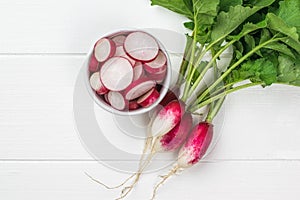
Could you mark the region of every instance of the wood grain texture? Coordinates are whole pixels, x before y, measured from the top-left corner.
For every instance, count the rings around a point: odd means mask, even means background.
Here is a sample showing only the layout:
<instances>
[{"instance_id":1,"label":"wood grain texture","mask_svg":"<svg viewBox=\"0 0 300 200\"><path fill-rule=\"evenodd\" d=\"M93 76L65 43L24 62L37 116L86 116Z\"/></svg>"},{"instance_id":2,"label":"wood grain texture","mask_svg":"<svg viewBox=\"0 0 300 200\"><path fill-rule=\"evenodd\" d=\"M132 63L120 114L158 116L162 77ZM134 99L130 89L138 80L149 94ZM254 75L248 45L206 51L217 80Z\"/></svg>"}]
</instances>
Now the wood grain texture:
<instances>
[{"instance_id":1,"label":"wood grain texture","mask_svg":"<svg viewBox=\"0 0 300 200\"><path fill-rule=\"evenodd\" d=\"M158 200L181 199L189 199L194 200L201 198L209 200L215 200L219 199L230 200L234 199L257 200L279 200L284 199L297 200L300 196L298 181L300 177L299 171L300 167L300 162L273 162L228 162L202 163L167 181L160 189L157 196ZM91 174L95 177L111 185L117 184L128 176L128 174L118 173L93 162L20 162L16 163L12 162L1 162L0 169L0 197L11 200L14 199L68 199L76 200L87 199L93 200L100 199L113 199L118 196L119 191L108 191L90 180L83 172L87 172ZM151 195L153 186L159 179L157 175L165 174L169 170L165 169L164 170L144 175L134 191L127 199L129 200L140 199L149 199Z\"/></svg>"}]
</instances>

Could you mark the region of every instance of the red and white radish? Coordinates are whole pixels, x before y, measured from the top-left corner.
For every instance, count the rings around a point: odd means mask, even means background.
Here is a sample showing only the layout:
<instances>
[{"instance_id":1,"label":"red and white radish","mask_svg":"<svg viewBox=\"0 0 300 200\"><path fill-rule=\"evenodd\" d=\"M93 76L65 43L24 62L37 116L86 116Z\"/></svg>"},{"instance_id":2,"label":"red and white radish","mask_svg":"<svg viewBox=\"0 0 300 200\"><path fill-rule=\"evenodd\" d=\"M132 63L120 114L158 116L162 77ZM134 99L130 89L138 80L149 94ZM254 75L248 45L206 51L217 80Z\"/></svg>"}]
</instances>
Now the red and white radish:
<instances>
[{"instance_id":1,"label":"red and white radish","mask_svg":"<svg viewBox=\"0 0 300 200\"><path fill-rule=\"evenodd\" d=\"M155 187L153 193L152 199L155 199L154 198L159 187L161 185L170 177L175 174L179 171L181 171L196 164L205 154L208 148L211 143L213 136L213 125L207 122L201 122L195 126L192 130L190 135L185 143L181 148L178 154L178 158L177 163L171 171L165 176L163 178Z\"/></svg>"},{"instance_id":2,"label":"red and white radish","mask_svg":"<svg viewBox=\"0 0 300 200\"><path fill-rule=\"evenodd\" d=\"M92 74L90 78L90 85L95 92L100 95L105 94L109 91L102 83L100 79L100 73L98 72L96 72Z\"/></svg>"},{"instance_id":3,"label":"red and white radish","mask_svg":"<svg viewBox=\"0 0 300 200\"><path fill-rule=\"evenodd\" d=\"M115 42L116 46L123 46L124 42L126 38L126 36L124 35L118 35L114 37L111 39Z\"/></svg>"},{"instance_id":4,"label":"red and white radish","mask_svg":"<svg viewBox=\"0 0 300 200\"><path fill-rule=\"evenodd\" d=\"M102 38L95 44L94 51L95 58L96 58L98 62L103 62L105 61L114 55L116 50L116 46L114 42L110 39L106 38Z\"/></svg>"},{"instance_id":5,"label":"red and white radish","mask_svg":"<svg viewBox=\"0 0 300 200\"><path fill-rule=\"evenodd\" d=\"M154 136L159 136L165 133L166 133L175 127L181 119L183 114L184 114L185 107L184 103L176 100L173 100L161 109L157 114L153 121L151 128L151 134Z\"/></svg>"},{"instance_id":6,"label":"red and white radish","mask_svg":"<svg viewBox=\"0 0 300 200\"><path fill-rule=\"evenodd\" d=\"M153 61L147 62L144 63L144 68L147 72L151 74L156 74L165 71L167 66L167 59L165 54L160 50L157 56Z\"/></svg>"},{"instance_id":7,"label":"red and white radish","mask_svg":"<svg viewBox=\"0 0 300 200\"><path fill-rule=\"evenodd\" d=\"M139 31L138 31L130 33L127 37L124 43L124 49L127 54L134 59L139 61L143 61L145 62L153 60L158 54L159 48L159 46L157 42L152 36L147 33Z\"/></svg>"},{"instance_id":8,"label":"red and white radish","mask_svg":"<svg viewBox=\"0 0 300 200\"><path fill-rule=\"evenodd\" d=\"M118 46L116 49L114 56L120 56L125 58L129 60L133 67L135 65L136 61L127 55L125 51L124 50L123 46Z\"/></svg>"},{"instance_id":9,"label":"red and white radish","mask_svg":"<svg viewBox=\"0 0 300 200\"><path fill-rule=\"evenodd\" d=\"M137 61L133 68L133 74L134 72L133 81L134 81L139 79L143 77L145 73L143 67L142 63L138 62Z\"/></svg>"},{"instance_id":10,"label":"red and white radish","mask_svg":"<svg viewBox=\"0 0 300 200\"><path fill-rule=\"evenodd\" d=\"M141 96L151 89L151 88L155 87L156 83L156 82L148 78L141 78L137 80L132 82L126 89L124 93L126 99L128 100L132 100L137 98Z\"/></svg>"},{"instance_id":11,"label":"red and white radish","mask_svg":"<svg viewBox=\"0 0 300 200\"><path fill-rule=\"evenodd\" d=\"M125 100L123 96L120 92L110 91L108 94L108 100L111 106L116 109L119 110L124 110L127 106L128 102Z\"/></svg>"},{"instance_id":12,"label":"red and white radish","mask_svg":"<svg viewBox=\"0 0 300 200\"><path fill-rule=\"evenodd\" d=\"M167 93L166 94L162 100L159 104L163 106L167 105L170 102L174 100L178 100L179 98L179 88L178 86L174 86L172 89L168 89Z\"/></svg>"},{"instance_id":13,"label":"red and white radish","mask_svg":"<svg viewBox=\"0 0 300 200\"><path fill-rule=\"evenodd\" d=\"M188 135L193 124L193 120L191 114L189 113L185 113L182 118L180 122L171 130L166 134L159 136L154 144L154 151L158 152L165 151L172 151L178 149L183 143L186 139Z\"/></svg>"},{"instance_id":14,"label":"red and white radish","mask_svg":"<svg viewBox=\"0 0 300 200\"><path fill-rule=\"evenodd\" d=\"M131 83L133 79L133 71L132 66L129 61L125 58L121 57L112 57L103 64L100 71L100 77L102 82L107 89L114 91L119 91L123 90L128 87Z\"/></svg>"},{"instance_id":15,"label":"red and white radish","mask_svg":"<svg viewBox=\"0 0 300 200\"><path fill-rule=\"evenodd\" d=\"M108 98L108 93L107 93L103 95L103 97L106 103L110 105Z\"/></svg>"},{"instance_id":16,"label":"red and white radish","mask_svg":"<svg viewBox=\"0 0 300 200\"><path fill-rule=\"evenodd\" d=\"M137 103L143 107L148 107L150 106L159 98L160 94L155 88L150 89L147 93L140 97L137 101Z\"/></svg>"},{"instance_id":17,"label":"red and white radish","mask_svg":"<svg viewBox=\"0 0 300 200\"><path fill-rule=\"evenodd\" d=\"M93 53L90 57L89 64L89 71L91 72L95 72L99 70L99 63L95 57Z\"/></svg>"}]
</instances>

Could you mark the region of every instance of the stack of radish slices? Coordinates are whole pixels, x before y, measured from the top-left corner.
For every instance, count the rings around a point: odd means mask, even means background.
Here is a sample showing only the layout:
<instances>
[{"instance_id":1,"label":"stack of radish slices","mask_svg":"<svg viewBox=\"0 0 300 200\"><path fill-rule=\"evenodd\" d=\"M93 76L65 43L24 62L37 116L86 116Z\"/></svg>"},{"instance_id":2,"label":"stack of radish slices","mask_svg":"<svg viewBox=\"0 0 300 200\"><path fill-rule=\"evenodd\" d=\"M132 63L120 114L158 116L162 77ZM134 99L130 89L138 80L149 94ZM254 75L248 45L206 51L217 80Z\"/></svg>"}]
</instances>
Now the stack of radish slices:
<instances>
[{"instance_id":1,"label":"stack of radish slices","mask_svg":"<svg viewBox=\"0 0 300 200\"><path fill-rule=\"evenodd\" d=\"M165 79L167 72L167 57L164 51L162 51L156 39L147 33L140 31L134 31L130 32L121 32L102 38L96 42L93 52L89 60L90 85L98 96L109 105L118 110L124 111L127 110L134 110L151 106L160 96L161 84Z\"/></svg>"}]
</instances>

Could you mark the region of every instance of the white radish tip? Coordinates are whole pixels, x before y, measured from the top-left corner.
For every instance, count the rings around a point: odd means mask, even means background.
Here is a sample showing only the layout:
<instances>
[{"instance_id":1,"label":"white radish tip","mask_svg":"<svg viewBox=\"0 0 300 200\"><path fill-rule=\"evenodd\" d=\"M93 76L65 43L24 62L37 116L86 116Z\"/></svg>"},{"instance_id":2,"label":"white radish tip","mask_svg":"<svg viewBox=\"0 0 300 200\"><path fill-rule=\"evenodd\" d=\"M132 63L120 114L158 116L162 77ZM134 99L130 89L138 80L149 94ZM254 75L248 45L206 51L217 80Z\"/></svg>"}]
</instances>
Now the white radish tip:
<instances>
[{"instance_id":1,"label":"white radish tip","mask_svg":"<svg viewBox=\"0 0 300 200\"><path fill-rule=\"evenodd\" d=\"M148 78L141 78L131 83L125 91L124 93L127 100L132 100L137 98L141 96L151 89L151 88L155 87L156 83L155 81L151 80Z\"/></svg>"},{"instance_id":2,"label":"white radish tip","mask_svg":"<svg viewBox=\"0 0 300 200\"><path fill-rule=\"evenodd\" d=\"M110 39L106 38L102 38L95 44L94 51L95 58L96 58L98 62L102 62L106 61L106 60L114 55L116 50L116 46L114 42Z\"/></svg>"},{"instance_id":3,"label":"white radish tip","mask_svg":"<svg viewBox=\"0 0 300 200\"><path fill-rule=\"evenodd\" d=\"M115 91L119 91L123 90L128 87L131 83L133 79L133 71L132 66L129 61L125 58L121 57L112 57L103 64L100 71L100 77L102 82L104 86L110 90Z\"/></svg>"},{"instance_id":4,"label":"white radish tip","mask_svg":"<svg viewBox=\"0 0 300 200\"><path fill-rule=\"evenodd\" d=\"M124 49L127 54L134 59L140 61L144 61L144 62L153 60L158 54L159 48L159 46L155 38L147 33L139 31L138 31L130 33L127 37L124 43Z\"/></svg>"}]
</instances>

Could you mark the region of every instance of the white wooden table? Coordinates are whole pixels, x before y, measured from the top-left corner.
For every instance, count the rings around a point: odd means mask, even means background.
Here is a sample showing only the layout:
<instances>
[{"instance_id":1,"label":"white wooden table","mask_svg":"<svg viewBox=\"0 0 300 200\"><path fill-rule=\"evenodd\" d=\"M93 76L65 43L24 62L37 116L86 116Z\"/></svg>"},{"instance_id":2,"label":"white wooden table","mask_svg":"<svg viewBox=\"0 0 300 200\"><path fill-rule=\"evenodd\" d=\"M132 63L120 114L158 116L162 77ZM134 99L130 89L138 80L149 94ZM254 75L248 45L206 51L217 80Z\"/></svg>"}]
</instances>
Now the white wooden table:
<instances>
[{"instance_id":1,"label":"white wooden table","mask_svg":"<svg viewBox=\"0 0 300 200\"><path fill-rule=\"evenodd\" d=\"M101 165L90 156L82 145L76 132L73 116L73 96L74 84L86 54L97 37L109 31L123 27L148 28L162 28L182 33L185 31L182 25L185 19L172 13L157 7L151 7L149 0L117 0L113 1L93 0L86 1L80 0L43 0L1 0L0 5L0 184L0 199L6 200L29 199L74 199L112 199L119 194L115 191L107 191L87 178L83 172L87 172L107 183L116 184L128 175ZM259 87L242 91L228 97L226 104L226 114L221 138L213 152L205 161L167 182L159 191L157 199L163 199L248 200L280 200L284 199L295 200L300 198L300 111L300 88L275 85L264 90ZM161 171L146 174L128 199L149 199L154 183L158 181L157 175L167 173L167 168ZM109 160L105 162L137 162L130 160Z\"/></svg>"}]
</instances>

